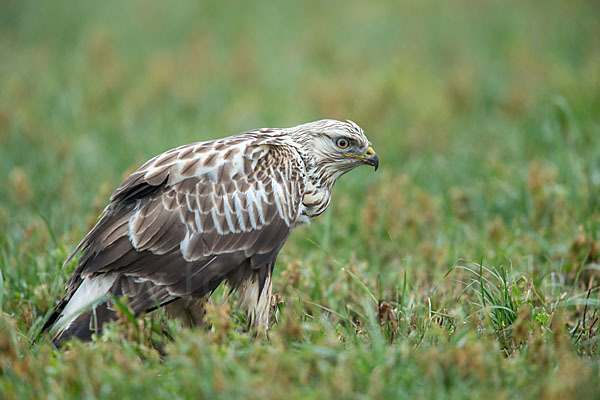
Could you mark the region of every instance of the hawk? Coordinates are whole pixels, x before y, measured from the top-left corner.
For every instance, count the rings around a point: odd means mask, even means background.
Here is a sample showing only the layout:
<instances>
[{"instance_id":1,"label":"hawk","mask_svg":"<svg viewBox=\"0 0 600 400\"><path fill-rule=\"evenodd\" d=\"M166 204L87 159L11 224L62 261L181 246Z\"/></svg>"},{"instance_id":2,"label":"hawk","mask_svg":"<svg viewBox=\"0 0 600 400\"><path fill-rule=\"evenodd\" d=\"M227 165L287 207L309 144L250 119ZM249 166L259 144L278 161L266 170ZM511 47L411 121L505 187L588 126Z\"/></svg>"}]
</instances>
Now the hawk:
<instances>
[{"instance_id":1,"label":"hawk","mask_svg":"<svg viewBox=\"0 0 600 400\"><path fill-rule=\"evenodd\" d=\"M57 345L71 337L87 340L107 322L115 319L114 298L126 297L133 314L138 315L163 307L169 316L181 317L190 324L201 322L203 303L224 280L238 293L241 309L247 313L250 325L262 330L268 329L273 270L276 258L294 227L307 223L324 212L330 203L332 187L338 178L355 167L366 164L378 168L378 157L361 128L352 121L321 120L289 128L252 130L222 139L188 144L167 151L151 159L126 178L110 197L110 202L95 225L64 263L70 262L77 254L82 253L74 272L66 284L66 293L42 328L42 332L55 331L52 340Z\"/></svg>"}]
</instances>

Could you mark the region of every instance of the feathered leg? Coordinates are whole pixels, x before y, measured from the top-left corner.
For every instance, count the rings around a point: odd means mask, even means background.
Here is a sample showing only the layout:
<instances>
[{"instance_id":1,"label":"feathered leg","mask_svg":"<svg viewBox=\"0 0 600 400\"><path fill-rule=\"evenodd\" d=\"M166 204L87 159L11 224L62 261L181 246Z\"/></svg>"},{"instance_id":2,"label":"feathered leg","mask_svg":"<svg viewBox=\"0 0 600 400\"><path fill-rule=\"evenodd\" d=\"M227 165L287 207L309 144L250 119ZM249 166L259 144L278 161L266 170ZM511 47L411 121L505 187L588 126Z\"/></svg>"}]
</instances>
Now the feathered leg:
<instances>
[{"instance_id":1,"label":"feathered leg","mask_svg":"<svg viewBox=\"0 0 600 400\"><path fill-rule=\"evenodd\" d=\"M206 310L205 305L208 300L208 295L200 299L191 298L182 298L169 304L163 308L168 319L180 319L186 328L202 326L204 323L204 318L206 314Z\"/></svg>"},{"instance_id":2,"label":"feathered leg","mask_svg":"<svg viewBox=\"0 0 600 400\"><path fill-rule=\"evenodd\" d=\"M259 332L263 334L267 332L269 325L272 290L272 277L274 261L258 269L253 269L249 267L244 268L234 279L230 279L230 283L233 289L237 291L241 309L247 313L250 327L256 327Z\"/></svg>"}]
</instances>

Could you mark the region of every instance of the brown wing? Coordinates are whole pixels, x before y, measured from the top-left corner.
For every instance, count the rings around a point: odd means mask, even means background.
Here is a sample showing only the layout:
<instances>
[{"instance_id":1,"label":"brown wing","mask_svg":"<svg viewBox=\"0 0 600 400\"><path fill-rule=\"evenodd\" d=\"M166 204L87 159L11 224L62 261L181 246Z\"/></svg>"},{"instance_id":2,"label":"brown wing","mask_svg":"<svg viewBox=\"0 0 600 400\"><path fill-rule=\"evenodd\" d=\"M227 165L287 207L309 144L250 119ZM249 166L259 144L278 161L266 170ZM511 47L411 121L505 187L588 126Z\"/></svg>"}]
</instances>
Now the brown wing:
<instances>
[{"instance_id":1,"label":"brown wing","mask_svg":"<svg viewBox=\"0 0 600 400\"><path fill-rule=\"evenodd\" d=\"M116 273L120 276L111 292L130 296L130 305L136 313L143 312L182 296L202 296L210 292L239 267L261 268L273 261L287 238L301 210L301 201L305 188L304 165L294 148L283 145L263 144L246 136L182 146L157 156L127 178L114 193L101 219L80 244L71 257L80 251L84 252L67 286L67 294L45 326L50 328L84 278Z\"/></svg>"}]
</instances>

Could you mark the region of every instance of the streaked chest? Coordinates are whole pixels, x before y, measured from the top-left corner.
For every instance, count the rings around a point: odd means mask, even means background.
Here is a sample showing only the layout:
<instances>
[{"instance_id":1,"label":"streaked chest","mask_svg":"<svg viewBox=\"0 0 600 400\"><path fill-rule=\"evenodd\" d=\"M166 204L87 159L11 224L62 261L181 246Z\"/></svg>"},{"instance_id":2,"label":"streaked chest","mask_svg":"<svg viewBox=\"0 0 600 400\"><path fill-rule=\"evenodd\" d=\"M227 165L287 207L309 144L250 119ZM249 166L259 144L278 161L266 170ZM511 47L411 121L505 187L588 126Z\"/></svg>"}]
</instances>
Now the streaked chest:
<instances>
[{"instance_id":1,"label":"streaked chest","mask_svg":"<svg viewBox=\"0 0 600 400\"><path fill-rule=\"evenodd\" d=\"M313 218L318 216L326 210L329 204L331 197L331 191L326 187L322 186L318 187L309 181L302 201L305 208L302 214L312 219Z\"/></svg>"}]
</instances>

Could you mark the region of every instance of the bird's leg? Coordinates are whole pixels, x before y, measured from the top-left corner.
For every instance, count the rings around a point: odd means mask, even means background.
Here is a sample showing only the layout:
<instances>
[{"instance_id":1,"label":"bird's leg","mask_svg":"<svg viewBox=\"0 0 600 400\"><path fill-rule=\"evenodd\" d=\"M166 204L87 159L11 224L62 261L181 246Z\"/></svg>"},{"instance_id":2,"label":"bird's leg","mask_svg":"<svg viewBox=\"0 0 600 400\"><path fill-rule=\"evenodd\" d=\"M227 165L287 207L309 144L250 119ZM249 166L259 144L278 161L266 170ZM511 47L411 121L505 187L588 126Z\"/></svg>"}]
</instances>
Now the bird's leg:
<instances>
[{"instance_id":1,"label":"bird's leg","mask_svg":"<svg viewBox=\"0 0 600 400\"><path fill-rule=\"evenodd\" d=\"M259 335L266 335L269 325L269 318L272 290L272 270L269 270L266 276L262 277L264 280L261 286L261 274L256 271L252 271L241 284L238 289L240 304L240 308L247 313L250 328L255 327ZM262 290L259 289L262 285Z\"/></svg>"},{"instance_id":2,"label":"bird's leg","mask_svg":"<svg viewBox=\"0 0 600 400\"><path fill-rule=\"evenodd\" d=\"M164 308L165 314L169 319L180 319L182 322L184 327L194 327L203 326L206 313L205 306L209 296L206 296L198 299L194 298L182 298L166 305Z\"/></svg>"}]
</instances>

